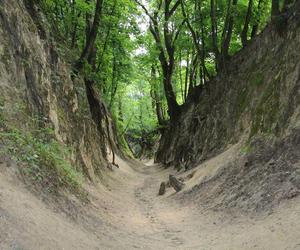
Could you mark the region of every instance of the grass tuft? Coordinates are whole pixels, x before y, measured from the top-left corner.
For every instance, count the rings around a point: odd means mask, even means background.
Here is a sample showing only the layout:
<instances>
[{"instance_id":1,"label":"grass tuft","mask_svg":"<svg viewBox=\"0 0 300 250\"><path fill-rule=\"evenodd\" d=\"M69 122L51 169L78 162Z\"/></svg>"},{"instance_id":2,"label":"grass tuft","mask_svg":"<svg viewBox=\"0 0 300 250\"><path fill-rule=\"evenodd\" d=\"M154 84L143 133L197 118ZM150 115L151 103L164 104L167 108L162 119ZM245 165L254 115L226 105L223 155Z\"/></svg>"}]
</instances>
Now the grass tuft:
<instances>
[{"instance_id":1,"label":"grass tuft","mask_svg":"<svg viewBox=\"0 0 300 250\"><path fill-rule=\"evenodd\" d=\"M22 165L21 171L35 183L41 186L50 192L57 192L59 188L65 187L81 197L84 193L82 187L83 175L75 169L68 160L70 157L70 149L55 140L53 135L53 131L49 129L40 129L34 132L34 134L29 132L23 132L15 128L0 132L0 141L3 146L1 153L9 154L11 156Z\"/></svg>"}]
</instances>

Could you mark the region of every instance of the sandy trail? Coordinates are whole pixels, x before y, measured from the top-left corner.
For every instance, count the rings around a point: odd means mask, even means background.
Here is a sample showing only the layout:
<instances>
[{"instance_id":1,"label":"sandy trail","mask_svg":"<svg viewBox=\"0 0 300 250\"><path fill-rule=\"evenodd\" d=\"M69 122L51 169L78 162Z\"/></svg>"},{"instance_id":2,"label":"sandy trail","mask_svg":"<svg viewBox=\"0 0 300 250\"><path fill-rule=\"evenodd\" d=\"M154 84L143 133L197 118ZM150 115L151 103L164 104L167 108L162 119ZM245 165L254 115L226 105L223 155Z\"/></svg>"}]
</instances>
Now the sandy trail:
<instances>
[{"instance_id":1,"label":"sandy trail","mask_svg":"<svg viewBox=\"0 0 300 250\"><path fill-rule=\"evenodd\" d=\"M157 196L160 181L166 180L171 170L167 170L155 165L148 166L133 161L128 163L118 159L120 169L110 173L106 178L107 182L106 187L100 186L86 186L90 194L91 204L73 212L75 218L70 218L63 213L52 209L56 206L47 205L27 190L24 184L16 179L13 167L8 167L4 164L0 165L0 249L102 249L106 250L141 249L160 249L164 250L173 249L223 249L300 249L300 199L295 199L279 207L273 214L263 217L253 217L237 215L230 215L220 212L214 212L202 209L192 203L183 206L179 200L174 199L174 192L170 189L164 197ZM71 210L72 206L64 208Z\"/></svg>"}]
</instances>

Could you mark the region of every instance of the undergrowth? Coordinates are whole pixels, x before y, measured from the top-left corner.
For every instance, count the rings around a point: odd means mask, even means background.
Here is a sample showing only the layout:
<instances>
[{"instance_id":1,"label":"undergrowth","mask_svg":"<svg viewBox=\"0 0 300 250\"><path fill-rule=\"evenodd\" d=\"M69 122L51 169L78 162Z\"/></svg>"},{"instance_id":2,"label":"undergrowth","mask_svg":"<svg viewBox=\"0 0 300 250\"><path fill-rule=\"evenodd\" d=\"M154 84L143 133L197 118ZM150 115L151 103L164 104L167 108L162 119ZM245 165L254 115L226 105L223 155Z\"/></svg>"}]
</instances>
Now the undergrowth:
<instances>
[{"instance_id":1,"label":"undergrowth","mask_svg":"<svg viewBox=\"0 0 300 250\"><path fill-rule=\"evenodd\" d=\"M33 181L34 184L41 187L50 193L57 193L60 188L66 188L74 193L78 196L83 199L85 198L85 194L82 188L82 183L83 179L82 174L77 171L69 162L68 160L71 150L54 139L53 132L51 129L40 129L33 132L24 132L18 129L14 128L12 129L6 129L0 132L0 142L3 146L0 153L9 155L20 164L20 172Z\"/></svg>"}]
</instances>

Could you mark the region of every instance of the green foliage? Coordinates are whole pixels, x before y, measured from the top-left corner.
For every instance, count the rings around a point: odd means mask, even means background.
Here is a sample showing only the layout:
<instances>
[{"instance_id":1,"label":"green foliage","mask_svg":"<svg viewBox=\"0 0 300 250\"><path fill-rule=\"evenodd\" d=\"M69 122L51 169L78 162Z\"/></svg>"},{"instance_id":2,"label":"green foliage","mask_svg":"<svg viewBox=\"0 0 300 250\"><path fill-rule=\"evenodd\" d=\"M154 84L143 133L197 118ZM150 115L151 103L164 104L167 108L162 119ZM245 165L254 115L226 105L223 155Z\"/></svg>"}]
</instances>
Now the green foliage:
<instances>
[{"instance_id":1,"label":"green foliage","mask_svg":"<svg viewBox=\"0 0 300 250\"><path fill-rule=\"evenodd\" d=\"M67 159L70 157L70 150L54 139L52 130L46 129L41 129L33 133L21 131L17 129L11 129L0 132L0 141L4 146L1 153L9 154L18 162L24 166L21 171L34 181L34 183L40 185L51 193L56 191L61 187L66 187L80 195L84 194L81 187L82 179L81 173L77 172L74 166L71 165Z\"/></svg>"},{"instance_id":2,"label":"green foliage","mask_svg":"<svg viewBox=\"0 0 300 250\"><path fill-rule=\"evenodd\" d=\"M122 136L130 131L131 137L140 138L144 135L155 131L162 126L162 122L157 118L160 113L163 120L169 120L166 98L163 83L163 73L159 59L160 51L149 30L149 19L142 8L133 0L108 0L104 1L99 30L95 45L95 61L93 65L86 64L83 71L84 76L94 82L117 122L117 127L122 140ZM178 104L184 104L190 91L196 86L205 84L217 74L218 54L224 53L223 48L225 37L230 34L228 55L222 55L226 60L242 49L241 35L245 27L245 20L248 12L249 0L238 0L235 6L234 1L222 0L215 0L216 10L216 26L217 54L213 45L211 9L211 1L183 0L167 22L168 29L172 35L172 40L178 34L174 47L174 69L172 73L172 87ZM72 62L78 59L87 39L86 35L93 20L96 1L76 0L72 1L64 0L41 0L41 6L53 28L53 32L57 38L63 55ZM271 0L253 0L249 24L247 26L247 41L263 30L270 18L271 10ZM166 48L165 29L164 0L162 7L158 8L158 1L154 0L141 1L148 10L148 14L152 16L157 13L159 22L157 26L158 32L164 48L165 55L169 56ZM262 84L263 78L258 74L252 80L253 85L258 86ZM229 30L228 20L232 21L232 30ZM170 1L171 9L177 1ZM245 107L245 101L241 101L241 108ZM230 61L224 61L225 66ZM193 37L193 29L196 41Z\"/></svg>"}]
</instances>

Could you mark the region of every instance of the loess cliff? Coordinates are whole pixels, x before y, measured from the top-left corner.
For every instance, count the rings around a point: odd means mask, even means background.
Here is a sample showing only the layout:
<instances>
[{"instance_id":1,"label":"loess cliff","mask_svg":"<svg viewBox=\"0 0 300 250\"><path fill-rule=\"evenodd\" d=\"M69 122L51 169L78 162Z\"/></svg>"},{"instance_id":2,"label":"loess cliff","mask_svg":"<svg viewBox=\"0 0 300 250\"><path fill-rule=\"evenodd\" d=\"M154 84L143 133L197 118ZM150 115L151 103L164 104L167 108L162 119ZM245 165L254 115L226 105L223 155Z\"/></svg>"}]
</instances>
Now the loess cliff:
<instances>
[{"instance_id":1,"label":"loess cliff","mask_svg":"<svg viewBox=\"0 0 300 250\"><path fill-rule=\"evenodd\" d=\"M98 177L102 177L109 164L107 158L107 151L112 145L114 129L109 115L103 103L99 100L103 117L100 122L93 120L91 113L84 82L80 77L73 76L72 69L59 55L59 50L48 31L51 30L38 8L29 6L31 1L8 1L2 0L0 4L0 100L1 105L0 122L1 133L0 144L2 156L7 155L24 164L23 172L36 180L40 180L42 187L47 188L53 185L58 187L78 181L75 175L88 177L91 181L96 181Z\"/></svg>"},{"instance_id":2,"label":"loess cliff","mask_svg":"<svg viewBox=\"0 0 300 250\"><path fill-rule=\"evenodd\" d=\"M282 198L293 197L299 195L300 183L300 155L299 151L300 139L300 55L299 51L300 39L300 6L299 1L294 9L287 13L283 20L276 20L265 29L254 41L232 58L223 72L205 86L198 86L191 100L181 107L181 116L164 130L156 157L156 161L180 169L191 169L208 160L219 155L234 145L238 145L238 150L233 153L233 158L230 162L224 161L217 164L222 167L208 180L204 180L191 191L204 200L204 196L222 206L239 205L259 209L267 204L279 202ZM217 201L215 197L223 197Z\"/></svg>"}]
</instances>

